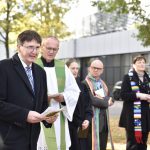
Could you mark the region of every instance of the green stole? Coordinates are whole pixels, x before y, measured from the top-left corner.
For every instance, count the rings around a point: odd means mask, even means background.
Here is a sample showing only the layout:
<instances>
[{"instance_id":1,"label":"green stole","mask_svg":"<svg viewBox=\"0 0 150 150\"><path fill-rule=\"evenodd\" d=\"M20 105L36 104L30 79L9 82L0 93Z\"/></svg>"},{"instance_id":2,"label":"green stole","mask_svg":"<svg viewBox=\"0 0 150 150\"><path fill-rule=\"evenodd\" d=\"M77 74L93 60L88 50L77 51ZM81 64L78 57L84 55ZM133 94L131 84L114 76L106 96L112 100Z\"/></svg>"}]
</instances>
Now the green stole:
<instances>
[{"instance_id":1,"label":"green stole","mask_svg":"<svg viewBox=\"0 0 150 150\"><path fill-rule=\"evenodd\" d=\"M65 63L59 60L54 60L56 76L57 78L58 88L58 92L60 93L64 91L65 83ZM46 128L44 127L46 126L42 125L44 131L47 147L48 145L48 150L57 150L57 146L55 132L54 125L50 128ZM60 112L60 123L61 129L60 127L61 132L60 147L61 150L66 150L65 133L65 120L64 116L62 112ZM40 65L43 69L44 67L42 60L39 57L36 61L36 63Z\"/></svg>"}]
</instances>

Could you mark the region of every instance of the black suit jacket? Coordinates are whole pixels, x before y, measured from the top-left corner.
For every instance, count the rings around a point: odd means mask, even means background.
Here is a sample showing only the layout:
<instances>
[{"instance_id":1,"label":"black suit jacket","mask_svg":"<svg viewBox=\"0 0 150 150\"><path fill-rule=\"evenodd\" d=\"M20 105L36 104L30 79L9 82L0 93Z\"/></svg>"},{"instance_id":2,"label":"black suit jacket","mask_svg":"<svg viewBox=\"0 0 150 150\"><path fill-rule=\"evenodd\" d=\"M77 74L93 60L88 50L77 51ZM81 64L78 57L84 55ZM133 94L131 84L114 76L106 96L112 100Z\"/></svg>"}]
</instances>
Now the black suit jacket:
<instances>
[{"instance_id":1,"label":"black suit jacket","mask_svg":"<svg viewBox=\"0 0 150 150\"><path fill-rule=\"evenodd\" d=\"M134 131L134 115L133 111L134 101L136 101L137 100L136 95L136 93L131 90L130 81L128 74L126 76L125 74L123 81L121 89L121 97L123 101L123 106L120 118L119 125L121 127L123 127L130 131ZM150 131L150 112L149 103L146 101L141 101L141 113L142 127L142 131L146 132ZM141 93L145 93L149 94L150 90L149 83L150 83L150 79L146 73L144 75L144 80L142 84L141 80L140 82L137 74L134 70L133 74L133 78L132 76L134 83L135 81L137 86L138 84Z\"/></svg>"},{"instance_id":2,"label":"black suit jacket","mask_svg":"<svg viewBox=\"0 0 150 150\"><path fill-rule=\"evenodd\" d=\"M43 69L37 65L33 63L32 65L32 69L35 87L35 95L33 92L29 81L21 62L18 56L18 54L15 54L11 59L7 59L0 61L0 135L2 138L4 145L4 150L36 150L36 147L39 134L40 130L40 124L38 123L34 124L30 124L26 122L28 114L30 110L34 110L40 113L44 111L47 108L48 104L47 98L47 94L46 75Z\"/></svg>"}]
</instances>

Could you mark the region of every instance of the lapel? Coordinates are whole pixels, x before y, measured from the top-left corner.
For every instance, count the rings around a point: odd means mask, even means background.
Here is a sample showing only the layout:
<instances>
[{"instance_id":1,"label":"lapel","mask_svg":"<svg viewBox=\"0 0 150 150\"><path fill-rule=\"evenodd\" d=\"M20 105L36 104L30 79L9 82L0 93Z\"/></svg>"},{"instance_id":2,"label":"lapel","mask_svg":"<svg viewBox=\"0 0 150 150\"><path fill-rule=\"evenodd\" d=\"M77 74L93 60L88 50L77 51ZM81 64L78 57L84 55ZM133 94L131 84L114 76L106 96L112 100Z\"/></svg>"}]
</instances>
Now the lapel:
<instances>
[{"instance_id":1,"label":"lapel","mask_svg":"<svg viewBox=\"0 0 150 150\"><path fill-rule=\"evenodd\" d=\"M23 81L27 87L27 88L32 94L34 97L34 94L29 80L26 74L25 69L24 69L22 64L19 58L17 52L12 58L13 64L16 71Z\"/></svg>"},{"instance_id":2,"label":"lapel","mask_svg":"<svg viewBox=\"0 0 150 150\"><path fill-rule=\"evenodd\" d=\"M32 66L32 71L34 80L34 84L35 96L39 96L38 95L40 88L40 75L36 65L33 63Z\"/></svg>"}]
</instances>

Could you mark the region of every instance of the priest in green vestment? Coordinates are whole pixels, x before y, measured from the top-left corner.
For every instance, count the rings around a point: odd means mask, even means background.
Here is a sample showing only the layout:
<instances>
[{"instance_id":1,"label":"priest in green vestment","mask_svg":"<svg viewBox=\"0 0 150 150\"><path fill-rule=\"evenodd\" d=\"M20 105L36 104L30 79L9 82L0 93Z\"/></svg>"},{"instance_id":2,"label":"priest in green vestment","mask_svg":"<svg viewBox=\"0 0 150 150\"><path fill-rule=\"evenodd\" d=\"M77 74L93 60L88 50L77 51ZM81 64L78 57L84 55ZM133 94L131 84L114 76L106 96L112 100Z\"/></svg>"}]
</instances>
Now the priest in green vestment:
<instances>
[{"instance_id":1,"label":"priest in green vestment","mask_svg":"<svg viewBox=\"0 0 150 150\"><path fill-rule=\"evenodd\" d=\"M40 146L40 140L42 137L44 138L46 145L46 146L48 150L68 150L71 145L69 130L68 125L68 120L72 121L73 114L76 106L80 91L74 77L63 61L57 60L56 61L55 57L59 49L59 40L55 37L52 36L47 38L43 39L41 54L41 56L36 62L42 67L43 67L46 72L47 78L47 83L49 99L49 105L54 108L58 109L63 107L65 109L61 112L60 112L58 117L51 129L46 129L43 125L44 137L43 136L43 133L39 138L37 150Z\"/></svg>"}]
</instances>

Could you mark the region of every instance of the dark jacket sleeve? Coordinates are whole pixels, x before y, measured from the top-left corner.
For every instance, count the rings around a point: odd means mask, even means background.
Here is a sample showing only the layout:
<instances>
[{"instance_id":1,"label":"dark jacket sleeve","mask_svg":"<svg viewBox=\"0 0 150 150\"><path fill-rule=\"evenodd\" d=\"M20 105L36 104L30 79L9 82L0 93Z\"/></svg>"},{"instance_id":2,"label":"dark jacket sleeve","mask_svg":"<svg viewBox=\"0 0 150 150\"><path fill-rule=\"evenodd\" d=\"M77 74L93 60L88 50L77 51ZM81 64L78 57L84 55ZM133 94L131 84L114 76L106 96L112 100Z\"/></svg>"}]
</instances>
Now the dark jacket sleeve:
<instances>
[{"instance_id":1,"label":"dark jacket sleeve","mask_svg":"<svg viewBox=\"0 0 150 150\"><path fill-rule=\"evenodd\" d=\"M7 65L6 67L4 63L3 65L1 61L0 63L0 120L2 120L12 124L17 122L16 126L17 125L19 125L21 127L25 127L26 125L26 120L29 110L18 106L12 103L8 103L7 100L7 93L8 85L7 87L8 78L7 71L6 73Z\"/></svg>"},{"instance_id":2,"label":"dark jacket sleeve","mask_svg":"<svg viewBox=\"0 0 150 150\"><path fill-rule=\"evenodd\" d=\"M80 99L81 101L80 97L80 95L75 109L73 117L73 121L72 121L75 125L76 126L78 127L82 125L82 116L80 108L81 110L81 103ZM80 92L80 94L81 94L81 93Z\"/></svg>"},{"instance_id":3,"label":"dark jacket sleeve","mask_svg":"<svg viewBox=\"0 0 150 150\"><path fill-rule=\"evenodd\" d=\"M87 121L91 122L93 113L92 110L92 103L89 93L88 89L84 83L85 98L85 120L89 120Z\"/></svg>"},{"instance_id":4,"label":"dark jacket sleeve","mask_svg":"<svg viewBox=\"0 0 150 150\"><path fill-rule=\"evenodd\" d=\"M95 97L92 93L89 87L89 86L85 80L84 83L86 85L89 92L89 97L90 95L91 102L94 107L97 107L101 109L105 109L108 108L109 104L108 103L110 97L108 96L107 96L102 99Z\"/></svg>"},{"instance_id":5,"label":"dark jacket sleeve","mask_svg":"<svg viewBox=\"0 0 150 150\"><path fill-rule=\"evenodd\" d=\"M121 88L121 97L123 101L134 101L138 98L136 98L136 93L131 90L130 81L130 80L128 75L125 75L123 81Z\"/></svg>"},{"instance_id":6,"label":"dark jacket sleeve","mask_svg":"<svg viewBox=\"0 0 150 150\"><path fill-rule=\"evenodd\" d=\"M89 122L91 122L92 114L92 110L91 101L88 90L87 89L85 85L85 84L77 82L79 87L80 87L81 92L79 97L77 105L74 113L73 120L73 121L76 126L81 126L84 120L89 120Z\"/></svg>"}]
</instances>

